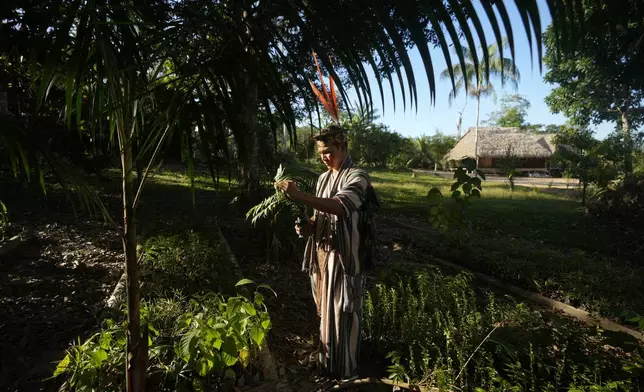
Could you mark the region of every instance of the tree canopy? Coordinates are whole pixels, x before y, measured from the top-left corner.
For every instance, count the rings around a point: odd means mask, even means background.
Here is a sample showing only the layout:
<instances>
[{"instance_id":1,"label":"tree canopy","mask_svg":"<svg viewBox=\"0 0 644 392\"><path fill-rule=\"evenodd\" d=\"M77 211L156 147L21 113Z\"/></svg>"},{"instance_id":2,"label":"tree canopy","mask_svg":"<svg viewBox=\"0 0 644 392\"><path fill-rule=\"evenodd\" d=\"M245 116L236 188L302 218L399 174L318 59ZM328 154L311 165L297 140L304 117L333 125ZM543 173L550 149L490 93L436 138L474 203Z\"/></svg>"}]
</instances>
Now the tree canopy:
<instances>
[{"instance_id":1,"label":"tree canopy","mask_svg":"<svg viewBox=\"0 0 644 392\"><path fill-rule=\"evenodd\" d=\"M491 113L484 124L502 127L520 127L522 128L528 125L526 118L531 105L528 99L524 96L517 94L510 95L504 95L501 100L501 105L499 109Z\"/></svg>"},{"instance_id":2,"label":"tree canopy","mask_svg":"<svg viewBox=\"0 0 644 392\"><path fill-rule=\"evenodd\" d=\"M630 130L639 126L644 120L644 75L641 71L644 61L644 53L641 49L644 25L644 8L640 1L597 1L585 0L578 17L586 27L583 34L576 35L572 38L574 43L564 51L558 50L558 39L551 26L547 31L544 40L546 51L544 61L547 67L545 81L557 85L545 100L553 112L565 114L576 125L598 124L604 121L614 122L622 132L627 145L631 144ZM633 171L629 153L626 158L625 168L626 172Z\"/></svg>"}]
</instances>

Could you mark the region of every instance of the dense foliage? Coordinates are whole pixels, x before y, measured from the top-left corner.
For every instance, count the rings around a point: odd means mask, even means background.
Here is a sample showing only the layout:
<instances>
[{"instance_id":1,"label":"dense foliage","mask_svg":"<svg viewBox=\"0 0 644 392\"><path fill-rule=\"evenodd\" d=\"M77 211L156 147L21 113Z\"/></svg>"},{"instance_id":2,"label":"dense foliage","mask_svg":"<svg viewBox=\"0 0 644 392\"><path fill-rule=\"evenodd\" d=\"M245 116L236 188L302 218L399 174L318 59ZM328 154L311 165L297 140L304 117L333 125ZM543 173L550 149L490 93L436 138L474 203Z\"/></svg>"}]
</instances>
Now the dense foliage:
<instances>
[{"instance_id":1,"label":"dense foliage","mask_svg":"<svg viewBox=\"0 0 644 392\"><path fill-rule=\"evenodd\" d=\"M634 391L641 387L643 358L641 348L635 348L622 364L616 351L608 355L603 345L608 338L564 320L531 310L522 304L512 304L496 298L493 294L473 290L470 275L443 276L436 268L416 266L412 269L408 267L396 266L388 273L384 283L377 284L369 293L365 305L365 336L372 350L382 353L392 352L392 365L389 369L392 378L425 386L437 386L440 390L487 391Z\"/></svg>"},{"instance_id":2,"label":"dense foliage","mask_svg":"<svg viewBox=\"0 0 644 392\"><path fill-rule=\"evenodd\" d=\"M610 187L603 192L594 200L586 206L589 213L610 222L614 222L637 229L641 229L641 224L644 220L644 177L639 177L633 176L624 179L616 185Z\"/></svg>"},{"instance_id":3,"label":"dense foliage","mask_svg":"<svg viewBox=\"0 0 644 392\"><path fill-rule=\"evenodd\" d=\"M271 294L267 285L257 285L255 292L233 296L235 277L224 247L219 243L193 231L176 235L160 235L147 240L143 247L142 279L143 283L142 323L148 351L147 386L154 391L199 390L226 385L232 386L241 377L258 379L262 369L258 354L272 325L260 290ZM125 316L119 309L111 319L103 320L101 331L88 339L72 346L57 367L54 376L64 378L63 390L76 391L122 391L125 383L126 329ZM236 286L246 286L254 283L243 279ZM119 306L123 307L124 298L119 297Z\"/></svg>"},{"instance_id":4,"label":"dense foliage","mask_svg":"<svg viewBox=\"0 0 644 392\"><path fill-rule=\"evenodd\" d=\"M610 137L601 141L594 138L592 131L586 128L573 126L565 126L560 128L554 139L557 146L553 159L564 171L564 175L579 178L582 185L582 204L586 203L588 185L593 184L602 189L608 187L617 177L623 161L624 147L620 140Z\"/></svg>"},{"instance_id":5,"label":"dense foliage","mask_svg":"<svg viewBox=\"0 0 644 392\"><path fill-rule=\"evenodd\" d=\"M599 124L604 121L613 122L624 136L628 152L632 149L630 140L632 129L637 129L644 120L644 77L641 71L644 60L644 52L640 51L644 21L644 8L639 1L600 2L585 0L577 18L585 23L588 28L585 33L574 37L574 44L567 50L559 51L556 37L551 31L546 33L544 43L547 50L544 60L548 70L545 76L546 81L557 85L545 99L554 113L563 113L577 125ZM628 174L633 170L631 153L625 155L625 170Z\"/></svg>"},{"instance_id":6,"label":"dense foliage","mask_svg":"<svg viewBox=\"0 0 644 392\"><path fill-rule=\"evenodd\" d=\"M503 127L517 127L522 128L528 125L526 118L531 104L524 96L517 94L513 94L511 95L504 95L501 99L501 104L499 109L491 113L490 114L488 119L484 121L484 124L489 125Z\"/></svg>"}]
</instances>

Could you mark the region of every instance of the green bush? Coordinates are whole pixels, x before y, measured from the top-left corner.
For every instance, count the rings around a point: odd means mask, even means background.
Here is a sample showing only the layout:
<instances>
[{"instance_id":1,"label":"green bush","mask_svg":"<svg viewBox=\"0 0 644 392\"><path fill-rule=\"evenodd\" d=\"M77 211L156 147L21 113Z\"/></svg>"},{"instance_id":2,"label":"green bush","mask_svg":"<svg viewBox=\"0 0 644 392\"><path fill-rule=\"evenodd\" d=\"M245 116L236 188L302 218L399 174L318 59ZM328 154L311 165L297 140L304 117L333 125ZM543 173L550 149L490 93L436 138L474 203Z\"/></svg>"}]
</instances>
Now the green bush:
<instances>
[{"instance_id":1,"label":"green bush","mask_svg":"<svg viewBox=\"0 0 644 392\"><path fill-rule=\"evenodd\" d=\"M255 284L246 278L234 285L235 275L222 243L207 240L206 236L191 231L181 234L156 236L146 241L140 249L142 261L141 270L142 294L141 317L142 330L147 332L148 356L147 389L153 391L202 391L227 386L232 390L235 380L242 376L249 378L258 376L260 365L256 360L272 324L264 302L263 290L274 293L267 285L255 285L255 291L247 295L234 295L235 288ZM123 391L125 382L126 318L124 299L121 299L121 309L112 318L104 321L100 332L83 342L79 341L68 350L64 358L58 364L53 377L64 381L61 391Z\"/></svg>"},{"instance_id":2,"label":"green bush","mask_svg":"<svg viewBox=\"0 0 644 392\"><path fill-rule=\"evenodd\" d=\"M141 248L143 255L141 269L142 295L146 297L167 295L178 289L185 295L190 295L206 292L213 292L232 293L233 289L232 284L235 280L226 252L222 244L212 241L204 235L193 231L189 231L181 234L166 234L153 237L144 242Z\"/></svg>"},{"instance_id":3,"label":"green bush","mask_svg":"<svg viewBox=\"0 0 644 392\"><path fill-rule=\"evenodd\" d=\"M618 222L618 223L635 227L644 222L644 176L639 178L632 176L624 179L615 187L606 190L588 204L587 209L588 213L594 216L610 221Z\"/></svg>"},{"instance_id":4,"label":"green bush","mask_svg":"<svg viewBox=\"0 0 644 392\"><path fill-rule=\"evenodd\" d=\"M642 381L642 349L636 347L629 354L631 360L623 364L617 357L606 350L604 337L569 321L531 310L521 303L517 305L499 300L489 293L474 291L470 275L462 273L455 276L443 276L438 269L415 267L415 271L399 267L383 273L384 281L369 291L365 302L364 319L364 336L370 348L381 355L388 353L392 363L389 369L391 379L406 380L426 386L438 387L442 390L485 391L630 391Z\"/></svg>"},{"instance_id":5,"label":"green bush","mask_svg":"<svg viewBox=\"0 0 644 392\"><path fill-rule=\"evenodd\" d=\"M219 294L208 294L188 300L184 297L175 297L171 299L160 299L142 303L142 326L147 326L149 364L147 374L148 390L161 391L197 391L219 386L244 374L254 374L259 366L254 360L262 346L271 327L271 321L266 309L263 295L256 290L252 297L236 296L226 298ZM73 345L55 370L54 377L66 377L62 391L99 391L104 392L124 390L125 371L126 321L117 322L107 319L101 331L84 342Z\"/></svg>"}]
</instances>

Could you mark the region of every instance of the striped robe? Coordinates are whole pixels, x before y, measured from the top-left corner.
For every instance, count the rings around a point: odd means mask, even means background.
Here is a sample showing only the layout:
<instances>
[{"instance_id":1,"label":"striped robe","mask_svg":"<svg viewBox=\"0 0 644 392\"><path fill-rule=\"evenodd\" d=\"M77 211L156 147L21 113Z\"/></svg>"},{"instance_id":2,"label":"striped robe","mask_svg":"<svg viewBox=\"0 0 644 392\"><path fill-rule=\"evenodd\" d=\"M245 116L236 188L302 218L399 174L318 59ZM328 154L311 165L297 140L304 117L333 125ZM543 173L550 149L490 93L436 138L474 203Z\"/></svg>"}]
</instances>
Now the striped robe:
<instances>
[{"instance_id":1,"label":"striped robe","mask_svg":"<svg viewBox=\"0 0 644 392\"><path fill-rule=\"evenodd\" d=\"M322 372L334 377L347 378L356 375L361 333L361 320L365 286L364 261L366 244L362 241L364 226L364 212L359 209L365 201L365 194L369 181L368 174L363 170L354 167L348 156L337 176L330 170L319 177L316 189L316 196L323 198L334 198L339 201L345 209L346 217L340 218L334 215L316 211L314 235L308 240L303 269L310 273L313 294L320 318L320 351L319 362Z\"/></svg>"}]
</instances>

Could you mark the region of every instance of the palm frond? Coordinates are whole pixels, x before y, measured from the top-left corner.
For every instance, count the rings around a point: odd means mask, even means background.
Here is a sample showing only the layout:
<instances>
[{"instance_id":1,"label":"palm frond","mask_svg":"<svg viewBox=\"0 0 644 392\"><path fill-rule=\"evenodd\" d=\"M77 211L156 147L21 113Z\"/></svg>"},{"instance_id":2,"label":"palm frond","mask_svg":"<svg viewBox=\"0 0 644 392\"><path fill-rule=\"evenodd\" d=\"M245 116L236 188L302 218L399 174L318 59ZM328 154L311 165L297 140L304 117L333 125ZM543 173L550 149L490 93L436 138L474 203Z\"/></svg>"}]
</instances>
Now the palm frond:
<instances>
[{"instance_id":1,"label":"palm frond","mask_svg":"<svg viewBox=\"0 0 644 392\"><path fill-rule=\"evenodd\" d=\"M271 186L275 187L275 193L271 195L255 206L252 207L246 214L246 219L250 219L252 224L255 225L261 220L269 220L273 222L285 207L296 213L292 214L297 216L297 212L301 207L284 195L283 191L279 190L276 186L278 182L291 180L297 183L301 191L308 193L314 193L317 179L317 174L313 172L309 169L298 165L280 165L278 168L274 177L272 177Z\"/></svg>"}]
</instances>

